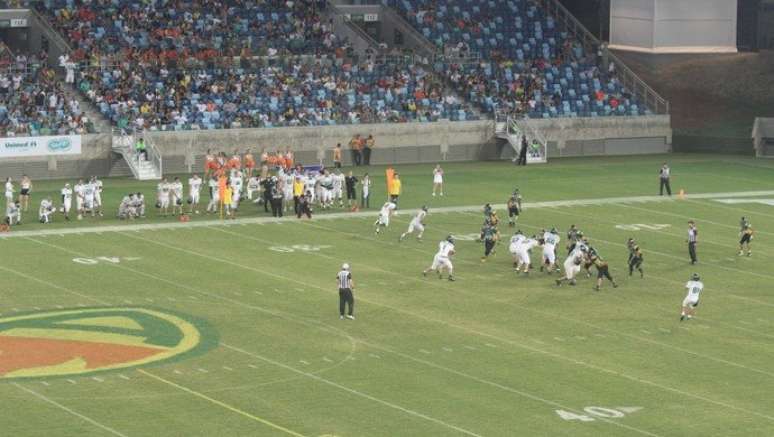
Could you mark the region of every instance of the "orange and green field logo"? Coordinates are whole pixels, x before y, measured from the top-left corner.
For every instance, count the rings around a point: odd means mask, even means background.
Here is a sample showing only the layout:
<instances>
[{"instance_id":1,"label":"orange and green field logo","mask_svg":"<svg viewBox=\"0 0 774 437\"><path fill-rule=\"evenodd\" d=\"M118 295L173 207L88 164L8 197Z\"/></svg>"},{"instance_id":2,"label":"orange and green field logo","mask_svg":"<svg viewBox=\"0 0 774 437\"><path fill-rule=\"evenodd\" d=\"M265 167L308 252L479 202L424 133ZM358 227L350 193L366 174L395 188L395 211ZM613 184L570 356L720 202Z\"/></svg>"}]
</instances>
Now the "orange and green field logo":
<instances>
[{"instance_id":1,"label":"orange and green field logo","mask_svg":"<svg viewBox=\"0 0 774 437\"><path fill-rule=\"evenodd\" d=\"M84 308L50 311L0 318L0 379L31 378L80 375L147 365L200 353L212 347L217 341L213 331L202 321L170 312L148 308L122 307L118 308Z\"/></svg>"}]
</instances>

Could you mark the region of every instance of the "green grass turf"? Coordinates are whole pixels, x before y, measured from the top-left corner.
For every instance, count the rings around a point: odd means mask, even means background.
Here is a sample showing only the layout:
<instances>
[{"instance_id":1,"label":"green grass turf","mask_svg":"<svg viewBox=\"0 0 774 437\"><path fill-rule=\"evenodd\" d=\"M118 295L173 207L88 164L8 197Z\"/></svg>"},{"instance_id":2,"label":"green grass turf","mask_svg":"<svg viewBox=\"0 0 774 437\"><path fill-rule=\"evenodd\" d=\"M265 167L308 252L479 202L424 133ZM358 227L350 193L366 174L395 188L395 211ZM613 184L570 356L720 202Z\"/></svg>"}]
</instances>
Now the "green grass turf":
<instances>
[{"instance_id":1,"label":"green grass turf","mask_svg":"<svg viewBox=\"0 0 774 437\"><path fill-rule=\"evenodd\" d=\"M553 287L553 277L535 272L527 278L514 275L505 244L489 262L481 264L482 244L460 239L454 261L458 282L452 283L418 274L430 263L438 241L450 233L462 236L479 231L480 213L430 213L424 242L396 242L409 217L396 217L385 235L373 236L371 216L328 221L309 221L6 239L1 241L0 310L3 318L30 311L99 306L146 306L205 319L217 333L220 345L204 354L145 367L85 376L15 380L0 383L0 426L4 435L27 436L143 435L200 436L326 435L347 436L445 436L449 435L522 436L762 436L774 433L774 333L770 236L773 207L754 203L728 205L707 199L527 209L518 224L525 232L577 223L607 260L620 287L593 291L591 279L580 279L578 287ZM549 165L518 169L499 163L446 164L449 198L430 198L431 166L400 166L406 192L400 203L405 207L502 203L516 184L530 201L654 194L661 157L556 160ZM770 161L685 155L668 157L675 175L673 187L690 193L772 190ZM334 276L343 261L353 264L357 321L339 321ZM696 270L707 286L694 321L678 322L684 282ZM739 216L748 215L758 232L751 258L735 256ZM626 238L636 237L644 251L646 279L625 275ZM693 217L700 227L699 266L688 265L684 224ZM622 417L603 418L583 411L586 407L643 407ZM125 180L106 180L108 200L129 188L149 185ZM101 257L139 257L118 263L77 264L72 259ZM329 246L318 251L275 252L269 247L296 245ZM659 230L624 231L615 226L630 224L670 225ZM584 415L594 421L563 420L555 410ZM66 226L116 223L107 218ZM40 191L60 185L40 182Z\"/></svg>"}]
</instances>

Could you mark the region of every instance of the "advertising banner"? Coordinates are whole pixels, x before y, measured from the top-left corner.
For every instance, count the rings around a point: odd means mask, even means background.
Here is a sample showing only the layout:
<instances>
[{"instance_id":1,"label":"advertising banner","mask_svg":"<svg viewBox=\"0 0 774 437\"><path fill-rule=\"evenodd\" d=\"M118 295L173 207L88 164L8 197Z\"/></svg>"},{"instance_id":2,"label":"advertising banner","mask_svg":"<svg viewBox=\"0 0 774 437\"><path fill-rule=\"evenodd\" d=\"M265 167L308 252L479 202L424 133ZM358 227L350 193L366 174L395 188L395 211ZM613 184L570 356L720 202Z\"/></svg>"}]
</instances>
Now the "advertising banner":
<instances>
[{"instance_id":1,"label":"advertising banner","mask_svg":"<svg viewBox=\"0 0 774 437\"><path fill-rule=\"evenodd\" d=\"M0 159L14 157L40 156L59 155L77 155L81 154L81 136L77 135L65 135L63 136L18 137L0 138Z\"/></svg>"}]
</instances>

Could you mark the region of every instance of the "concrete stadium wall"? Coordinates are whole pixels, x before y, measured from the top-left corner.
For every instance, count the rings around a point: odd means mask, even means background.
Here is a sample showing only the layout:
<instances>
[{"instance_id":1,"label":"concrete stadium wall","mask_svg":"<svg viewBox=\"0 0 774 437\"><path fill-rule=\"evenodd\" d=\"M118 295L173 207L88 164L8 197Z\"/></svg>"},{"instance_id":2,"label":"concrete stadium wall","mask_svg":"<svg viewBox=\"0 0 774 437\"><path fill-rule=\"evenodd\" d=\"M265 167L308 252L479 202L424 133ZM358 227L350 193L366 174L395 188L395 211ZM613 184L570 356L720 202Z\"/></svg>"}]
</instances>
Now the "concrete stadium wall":
<instances>
[{"instance_id":1,"label":"concrete stadium wall","mask_svg":"<svg viewBox=\"0 0 774 437\"><path fill-rule=\"evenodd\" d=\"M373 135L377 143L370 162L374 165L510 159L515 155L509 143L494 136L494 123L490 120L483 121L389 124L343 125L339 126L151 132L144 134L163 154L165 174L202 171L206 149L230 153L237 149L242 153L249 148L255 155L264 150L284 150L289 147L294 151L298 163L332 165L332 151L337 143L342 143L344 164L351 164L348 142L356 134ZM671 152L672 133L668 116L644 116L640 117L621 117L530 120L532 124L545 136L549 144L549 159L566 156L618 155L662 153ZM107 134L84 135L83 155L73 157L9 158L0 160L0 177L10 176L17 178L25 173L36 179L87 177L91 175L110 176L130 176L130 171L123 159L111 150L111 136Z\"/></svg>"}]
</instances>

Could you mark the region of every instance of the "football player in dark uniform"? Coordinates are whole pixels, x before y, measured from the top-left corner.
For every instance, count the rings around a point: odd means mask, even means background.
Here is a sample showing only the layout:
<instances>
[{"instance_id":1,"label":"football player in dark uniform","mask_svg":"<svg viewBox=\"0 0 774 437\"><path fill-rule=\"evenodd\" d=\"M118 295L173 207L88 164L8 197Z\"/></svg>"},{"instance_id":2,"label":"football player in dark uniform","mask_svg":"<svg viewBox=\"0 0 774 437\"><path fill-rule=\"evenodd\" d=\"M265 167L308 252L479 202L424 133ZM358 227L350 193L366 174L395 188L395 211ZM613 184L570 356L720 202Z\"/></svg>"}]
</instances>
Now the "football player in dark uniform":
<instances>
[{"instance_id":1,"label":"football player in dark uniform","mask_svg":"<svg viewBox=\"0 0 774 437\"><path fill-rule=\"evenodd\" d=\"M741 256L743 255L746 247L746 254L748 257L751 256L751 250L750 245L753 238L754 232L750 222L743 216L740 223L740 237L739 250L738 255Z\"/></svg>"},{"instance_id":2,"label":"football player in dark uniform","mask_svg":"<svg viewBox=\"0 0 774 437\"><path fill-rule=\"evenodd\" d=\"M598 254L591 255L591 262L597 269L597 282L595 288L596 292L600 290L603 278L607 278L612 284L613 288L617 288L617 284L612 277L609 272L609 266L607 262L600 258Z\"/></svg>"},{"instance_id":3,"label":"football player in dark uniform","mask_svg":"<svg viewBox=\"0 0 774 437\"><path fill-rule=\"evenodd\" d=\"M495 250L495 246L499 238L499 232L496 226L489 220L487 220L481 230L480 239L484 244L485 249L484 254L481 259L481 262L486 262L486 261L490 255L494 254Z\"/></svg>"},{"instance_id":4,"label":"football player in dark uniform","mask_svg":"<svg viewBox=\"0 0 774 437\"><path fill-rule=\"evenodd\" d=\"M509 199L507 203L509 222L509 227L514 227L517 220L522 209L522 198L519 192L519 188L516 188Z\"/></svg>"},{"instance_id":5,"label":"football player in dark uniform","mask_svg":"<svg viewBox=\"0 0 774 437\"><path fill-rule=\"evenodd\" d=\"M642 268L643 256L641 251L639 247L633 238L630 238L627 242L627 247L629 251L628 265L629 267L629 275L632 276L634 269L638 270L642 279L644 276L644 272Z\"/></svg>"}]
</instances>

